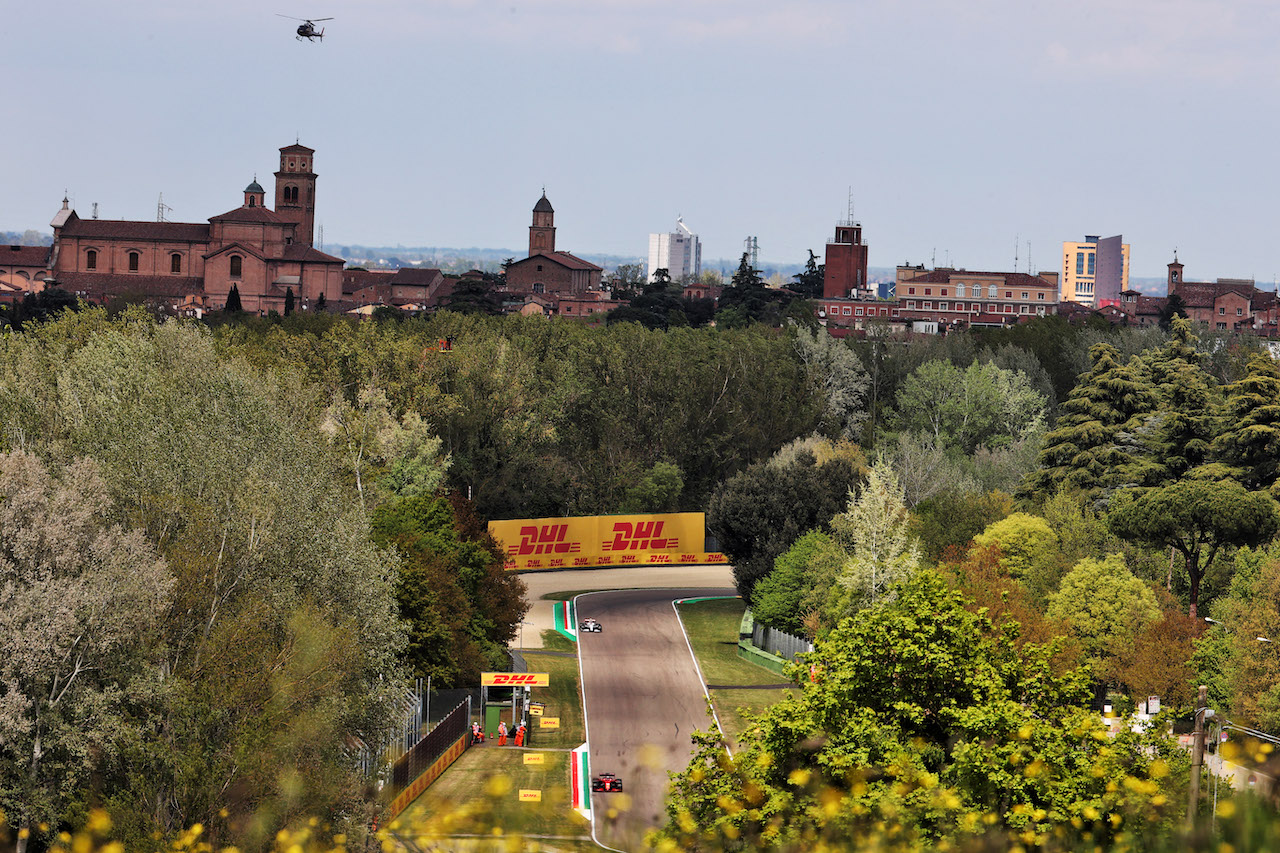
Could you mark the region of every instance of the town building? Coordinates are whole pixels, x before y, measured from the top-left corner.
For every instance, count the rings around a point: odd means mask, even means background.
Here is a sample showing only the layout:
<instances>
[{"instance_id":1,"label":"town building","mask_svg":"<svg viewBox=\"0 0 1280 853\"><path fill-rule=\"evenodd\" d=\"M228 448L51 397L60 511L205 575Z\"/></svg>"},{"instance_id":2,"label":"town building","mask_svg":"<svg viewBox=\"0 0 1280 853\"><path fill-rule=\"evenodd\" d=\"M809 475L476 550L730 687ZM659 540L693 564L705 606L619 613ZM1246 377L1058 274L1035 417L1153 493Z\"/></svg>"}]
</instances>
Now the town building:
<instances>
[{"instance_id":1,"label":"town building","mask_svg":"<svg viewBox=\"0 0 1280 853\"><path fill-rule=\"evenodd\" d=\"M544 191L533 209L532 223L529 230L529 257L508 264L506 271L507 287L513 293L531 293L536 295L579 296L590 291L600 291L602 268L570 253L556 250L554 210Z\"/></svg>"},{"instance_id":2,"label":"town building","mask_svg":"<svg viewBox=\"0 0 1280 853\"><path fill-rule=\"evenodd\" d=\"M1015 272L991 272L944 268L924 271L919 267L903 266L898 268L896 289L898 316L905 322L936 325L939 329L975 326L1002 326L1058 312L1058 277L1056 273L1044 272L1037 276Z\"/></svg>"},{"instance_id":3,"label":"town building","mask_svg":"<svg viewBox=\"0 0 1280 853\"><path fill-rule=\"evenodd\" d=\"M666 269L671 280L679 282L695 279L701 274L701 246L699 238L684 224L682 217L677 217L677 230L669 233L650 233L649 238L648 263L648 280L653 283L657 270Z\"/></svg>"},{"instance_id":4,"label":"town building","mask_svg":"<svg viewBox=\"0 0 1280 853\"><path fill-rule=\"evenodd\" d=\"M280 148L280 168L275 174L274 210L265 204L265 190L255 179L243 191L243 205L199 223L81 219L66 201L52 222L54 241L47 281L94 302L120 298L164 303L174 310L217 310L224 306L232 286L237 288L243 310L254 312L283 311L290 291L298 308L305 309L322 300L331 305L342 299L342 260L313 248L317 176L314 170L314 150L297 144Z\"/></svg>"},{"instance_id":5,"label":"town building","mask_svg":"<svg viewBox=\"0 0 1280 853\"><path fill-rule=\"evenodd\" d=\"M1094 307L1119 304L1121 293L1129 288L1129 270L1130 246L1124 243L1121 234L1104 239L1094 236L1086 236L1084 242L1063 242L1060 300L1074 302Z\"/></svg>"},{"instance_id":6,"label":"town building","mask_svg":"<svg viewBox=\"0 0 1280 853\"><path fill-rule=\"evenodd\" d=\"M1167 265L1166 300L1171 300L1176 296L1181 302L1187 317L1214 330L1245 332L1271 337L1277 335L1277 296L1275 292L1259 290L1252 279L1219 278L1212 282L1196 282L1184 280L1184 265L1175 259ZM1127 291L1121 307L1130 307L1140 323L1143 316L1140 296L1135 298Z\"/></svg>"},{"instance_id":7,"label":"town building","mask_svg":"<svg viewBox=\"0 0 1280 853\"><path fill-rule=\"evenodd\" d=\"M45 280L49 274L52 246L0 246L0 302L9 303L21 300L27 293L43 290Z\"/></svg>"}]
</instances>

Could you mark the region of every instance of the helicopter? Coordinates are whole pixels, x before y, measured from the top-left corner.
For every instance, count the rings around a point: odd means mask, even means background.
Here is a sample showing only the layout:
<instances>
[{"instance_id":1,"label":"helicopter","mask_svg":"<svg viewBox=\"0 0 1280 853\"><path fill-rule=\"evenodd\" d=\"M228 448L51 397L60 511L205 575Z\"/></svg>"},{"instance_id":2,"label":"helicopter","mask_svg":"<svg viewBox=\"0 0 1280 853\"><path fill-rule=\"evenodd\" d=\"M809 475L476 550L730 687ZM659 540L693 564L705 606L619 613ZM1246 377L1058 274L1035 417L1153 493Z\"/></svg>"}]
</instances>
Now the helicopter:
<instances>
[{"instance_id":1,"label":"helicopter","mask_svg":"<svg viewBox=\"0 0 1280 853\"><path fill-rule=\"evenodd\" d=\"M300 41L305 39L312 41L318 39L323 40L324 33L324 29L316 30L315 23L334 19L330 17L315 19L302 19L277 13L277 16L303 22L297 27L296 34L296 39Z\"/></svg>"}]
</instances>

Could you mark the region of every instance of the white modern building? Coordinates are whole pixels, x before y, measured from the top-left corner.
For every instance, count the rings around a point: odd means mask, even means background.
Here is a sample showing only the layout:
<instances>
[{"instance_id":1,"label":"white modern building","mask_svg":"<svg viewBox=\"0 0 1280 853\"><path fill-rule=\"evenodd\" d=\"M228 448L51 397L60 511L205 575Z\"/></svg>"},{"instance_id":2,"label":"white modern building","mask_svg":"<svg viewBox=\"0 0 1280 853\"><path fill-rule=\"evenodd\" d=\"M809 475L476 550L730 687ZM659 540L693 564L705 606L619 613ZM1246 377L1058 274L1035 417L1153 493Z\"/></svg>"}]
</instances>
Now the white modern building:
<instances>
[{"instance_id":1,"label":"white modern building","mask_svg":"<svg viewBox=\"0 0 1280 853\"><path fill-rule=\"evenodd\" d=\"M682 218L677 218L677 231L669 233L650 233L649 238L648 267L648 280L653 281L655 272L659 269L666 269L673 281L679 281L686 276L695 278L700 275L701 257L701 246L698 237L684 223Z\"/></svg>"}]
</instances>

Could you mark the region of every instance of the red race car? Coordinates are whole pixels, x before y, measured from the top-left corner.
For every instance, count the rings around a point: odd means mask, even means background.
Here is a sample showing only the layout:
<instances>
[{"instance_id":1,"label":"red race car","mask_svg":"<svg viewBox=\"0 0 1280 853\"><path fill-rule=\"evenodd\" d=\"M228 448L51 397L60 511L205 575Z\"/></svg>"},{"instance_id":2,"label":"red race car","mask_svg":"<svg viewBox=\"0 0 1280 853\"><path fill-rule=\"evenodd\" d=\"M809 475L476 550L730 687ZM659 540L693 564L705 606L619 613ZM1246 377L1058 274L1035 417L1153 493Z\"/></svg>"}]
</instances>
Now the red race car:
<instances>
[{"instance_id":1,"label":"red race car","mask_svg":"<svg viewBox=\"0 0 1280 853\"><path fill-rule=\"evenodd\" d=\"M602 773L592 779L592 792L607 792L614 791L621 792L623 788L622 780L618 778L612 773Z\"/></svg>"}]
</instances>

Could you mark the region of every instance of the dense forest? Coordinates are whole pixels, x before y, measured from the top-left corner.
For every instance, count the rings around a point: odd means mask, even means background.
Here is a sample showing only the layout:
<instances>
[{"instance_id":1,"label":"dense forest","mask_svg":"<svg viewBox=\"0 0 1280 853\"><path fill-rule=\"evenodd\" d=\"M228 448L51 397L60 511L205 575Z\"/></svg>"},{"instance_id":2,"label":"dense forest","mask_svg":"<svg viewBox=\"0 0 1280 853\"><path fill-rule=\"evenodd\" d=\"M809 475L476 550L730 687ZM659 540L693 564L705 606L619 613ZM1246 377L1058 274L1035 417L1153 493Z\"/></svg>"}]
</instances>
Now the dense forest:
<instances>
[{"instance_id":1,"label":"dense forest","mask_svg":"<svg viewBox=\"0 0 1280 853\"><path fill-rule=\"evenodd\" d=\"M453 314L356 322L321 314L160 322L140 310L38 310L0 342L0 810L38 846L101 806L130 849L159 848L197 822L211 843L261 848L281 826L322 814L337 833L369 825L375 798L356 761L382 744L406 679L429 675L439 684L472 684L481 669L500 667L527 605L484 524L494 518L703 509L758 620L816 640L807 689L760 720L751 747L731 760L710 735L677 785L667 839L684 846L784 846L893 823L922 846L964 836L965 814L995 814L979 830L1043 833L1101 806L1111 785L1141 792L1114 806L1176 824L1160 779L1186 757L1137 736L1096 757L1083 721L1105 701L1125 710L1151 694L1185 712L1198 682L1210 685L1212 706L1256 727L1280 729L1279 664L1254 637L1279 635L1276 485L1280 452L1280 371L1254 340L1196 335L1184 321L1167 331L1072 325L1052 316L1007 329L926 338L841 341L803 321L749 322L762 306L741 303L739 321L703 328ZM1017 741L1022 731L1052 769L1063 785L1011 784L978 745ZM853 822L827 821L819 804L835 789ZM733 806L725 791L759 792L759 803ZM877 684L892 657L903 677Z\"/></svg>"}]
</instances>

